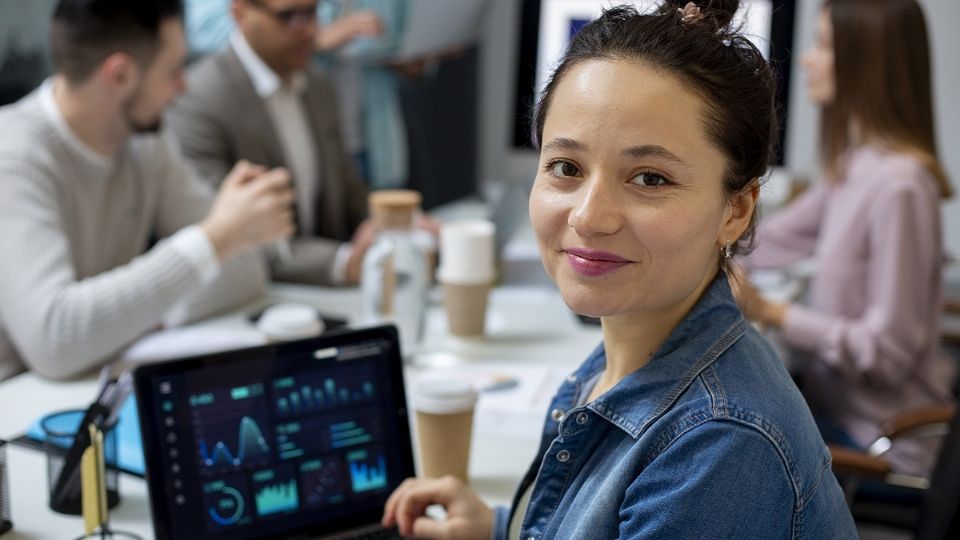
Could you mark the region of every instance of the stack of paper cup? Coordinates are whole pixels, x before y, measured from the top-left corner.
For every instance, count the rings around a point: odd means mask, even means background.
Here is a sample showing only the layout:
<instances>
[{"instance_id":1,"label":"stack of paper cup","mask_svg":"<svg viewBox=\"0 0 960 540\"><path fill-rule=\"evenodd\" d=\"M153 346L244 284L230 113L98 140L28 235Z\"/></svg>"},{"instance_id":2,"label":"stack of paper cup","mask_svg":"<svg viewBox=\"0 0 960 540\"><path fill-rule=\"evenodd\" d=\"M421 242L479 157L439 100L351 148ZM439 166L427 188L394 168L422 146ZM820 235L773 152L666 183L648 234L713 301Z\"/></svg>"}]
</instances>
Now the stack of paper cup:
<instances>
[{"instance_id":1,"label":"stack of paper cup","mask_svg":"<svg viewBox=\"0 0 960 540\"><path fill-rule=\"evenodd\" d=\"M495 227L492 222L485 220L462 220L444 224L441 229L440 240L440 266L438 272L438 280L442 285L445 309L451 334L461 336L483 336L488 295L495 279L494 243Z\"/></svg>"}]
</instances>

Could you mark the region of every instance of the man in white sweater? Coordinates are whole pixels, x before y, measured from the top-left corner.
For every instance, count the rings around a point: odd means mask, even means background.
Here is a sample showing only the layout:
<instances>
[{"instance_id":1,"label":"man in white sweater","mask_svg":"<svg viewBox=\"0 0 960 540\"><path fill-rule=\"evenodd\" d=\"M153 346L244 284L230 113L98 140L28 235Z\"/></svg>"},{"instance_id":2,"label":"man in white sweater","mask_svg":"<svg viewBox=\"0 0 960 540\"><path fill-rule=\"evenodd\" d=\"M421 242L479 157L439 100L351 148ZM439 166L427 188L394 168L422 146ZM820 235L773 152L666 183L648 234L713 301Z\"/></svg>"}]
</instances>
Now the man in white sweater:
<instances>
[{"instance_id":1,"label":"man in white sweater","mask_svg":"<svg viewBox=\"0 0 960 540\"><path fill-rule=\"evenodd\" d=\"M180 0L61 0L55 11L50 41L57 73L30 96L0 110L0 381L28 367L52 379L69 377L108 362L139 336L160 326L201 317L251 299L263 292L266 272L253 248L293 234L292 194L288 172L239 163L228 175L216 195L192 175L159 134L161 113L184 88L182 67L185 51Z\"/></svg>"}]
</instances>

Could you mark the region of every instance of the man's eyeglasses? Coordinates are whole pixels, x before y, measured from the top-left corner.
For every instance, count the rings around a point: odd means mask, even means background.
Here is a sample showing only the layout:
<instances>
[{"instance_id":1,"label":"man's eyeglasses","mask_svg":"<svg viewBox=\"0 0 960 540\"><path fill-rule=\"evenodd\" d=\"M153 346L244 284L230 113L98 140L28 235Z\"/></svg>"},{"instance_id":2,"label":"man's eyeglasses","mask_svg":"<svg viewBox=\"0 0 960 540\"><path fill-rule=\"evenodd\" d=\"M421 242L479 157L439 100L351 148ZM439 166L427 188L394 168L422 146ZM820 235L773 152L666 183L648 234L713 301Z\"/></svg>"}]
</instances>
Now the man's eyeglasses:
<instances>
[{"instance_id":1,"label":"man's eyeglasses","mask_svg":"<svg viewBox=\"0 0 960 540\"><path fill-rule=\"evenodd\" d=\"M246 0L250 5L269 15L289 28L298 28L312 24L317 23L317 4L315 3L308 7L303 7L274 10L261 3L261 0Z\"/></svg>"}]
</instances>

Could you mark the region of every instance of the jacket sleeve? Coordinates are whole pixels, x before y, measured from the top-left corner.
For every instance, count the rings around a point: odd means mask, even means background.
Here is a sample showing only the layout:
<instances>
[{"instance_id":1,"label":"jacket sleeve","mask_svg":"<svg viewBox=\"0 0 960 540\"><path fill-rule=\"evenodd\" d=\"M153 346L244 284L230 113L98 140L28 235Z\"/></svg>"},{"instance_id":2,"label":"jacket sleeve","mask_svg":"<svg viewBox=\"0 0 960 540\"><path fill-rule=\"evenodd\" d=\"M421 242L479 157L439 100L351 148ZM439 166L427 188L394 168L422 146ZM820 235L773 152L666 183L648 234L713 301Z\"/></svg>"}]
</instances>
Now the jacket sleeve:
<instances>
[{"instance_id":1,"label":"jacket sleeve","mask_svg":"<svg viewBox=\"0 0 960 540\"><path fill-rule=\"evenodd\" d=\"M784 463L775 445L758 430L732 422L711 421L700 425L681 435L663 452L654 459L627 489L620 511L620 539L659 539L742 538L790 539L798 498Z\"/></svg>"},{"instance_id":2,"label":"jacket sleeve","mask_svg":"<svg viewBox=\"0 0 960 540\"><path fill-rule=\"evenodd\" d=\"M824 180L811 187L795 201L768 219L762 220L758 230L756 248L752 253L739 260L748 268L757 269L780 269L814 255L824 208L829 189Z\"/></svg>"},{"instance_id":3,"label":"jacket sleeve","mask_svg":"<svg viewBox=\"0 0 960 540\"><path fill-rule=\"evenodd\" d=\"M505 506L498 506L494 508L494 522L491 540L508 540L509 525L510 509Z\"/></svg>"},{"instance_id":4,"label":"jacket sleeve","mask_svg":"<svg viewBox=\"0 0 960 540\"><path fill-rule=\"evenodd\" d=\"M921 177L914 182L900 182L893 188L880 191L873 202L869 215L868 305L859 318L828 315L800 305L793 305L788 309L782 335L791 346L814 351L819 359L836 368L851 381L886 386L899 384L926 350L932 347L937 336L936 322L929 319L936 310L940 266L939 253L940 234L937 202L934 194L924 191Z\"/></svg>"},{"instance_id":5,"label":"jacket sleeve","mask_svg":"<svg viewBox=\"0 0 960 540\"><path fill-rule=\"evenodd\" d=\"M329 286L338 284L334 278L334 269L337 253L343 243L337 240L328 239L319 237L298 236L290 239L291 258L286 260L278 256L276 252L272 250L268 255L270 262L271 274L277 281Z\"/></svg>"}]
</instances>

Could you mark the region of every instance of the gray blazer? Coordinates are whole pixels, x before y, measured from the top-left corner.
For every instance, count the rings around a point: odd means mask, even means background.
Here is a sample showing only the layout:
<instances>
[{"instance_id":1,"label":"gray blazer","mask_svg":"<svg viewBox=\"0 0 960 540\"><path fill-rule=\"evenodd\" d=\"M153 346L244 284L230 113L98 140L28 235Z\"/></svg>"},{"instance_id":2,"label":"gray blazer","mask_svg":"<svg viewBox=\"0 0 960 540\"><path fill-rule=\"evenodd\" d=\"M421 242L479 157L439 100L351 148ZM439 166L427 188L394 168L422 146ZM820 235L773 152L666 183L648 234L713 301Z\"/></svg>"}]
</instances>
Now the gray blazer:
<instances>
[{"instance_id":1,"label":"gray blazer","mask_svg":"<svg viewBox=\"0 0 960 540\"><path fill-rule=\"evenodd\" d=\"M217 187L237 161L242 159L269 167L288 166L280 142L265 106L231 46L223 51L200 60L187 72L188 90L171 109L166 119L184 154L205 180ZM277 280L330 285L336 250L348 239L367 213L366 187L359 179L341 138L335 93L330 83L313 67L307 72L308 82L303 100L308 112L316 146L320 184L315 203L314 231L299 231L291 244L293 257L289 262L271 256L272 275Z\"/></svg>"}]
</instances>

